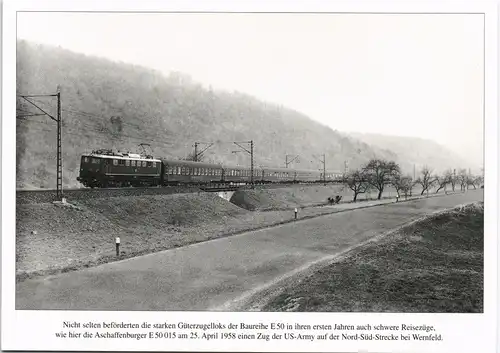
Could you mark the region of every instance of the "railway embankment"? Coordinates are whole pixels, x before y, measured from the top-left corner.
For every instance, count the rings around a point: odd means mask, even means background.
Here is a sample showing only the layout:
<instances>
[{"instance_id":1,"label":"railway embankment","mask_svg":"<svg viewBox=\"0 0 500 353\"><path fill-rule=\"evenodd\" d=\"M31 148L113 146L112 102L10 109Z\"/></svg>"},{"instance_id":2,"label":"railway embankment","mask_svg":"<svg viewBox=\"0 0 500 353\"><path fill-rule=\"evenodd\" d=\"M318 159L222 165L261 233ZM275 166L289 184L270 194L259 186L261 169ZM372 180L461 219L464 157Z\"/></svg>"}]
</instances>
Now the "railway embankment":
<instances>
[{"instance_id":1,"label":"railway embankment","mask_svg":"<svg viewBox=\"0 0 500 353\"><path fill-rule=\"evenodd\" d=\"M319 204L324 205L327 197L337 189L333 186L295 186L290 188L246 190L245 194L256 198L252 200L253 211L219 197L216 193L195 193L117 196L108 197L68 198L68 204L50 202L40 199L16 203L16 272L18 280L36 276L65 272L95 265L196 243L227 236L295 221L293 207L299 207L298 219L305 219L355 208L376 205L381 201L363 202L322 207L307 207ZM120 237L120 256L115 256L115 238ZM381 203L394 202L390 199Z\"/></svg>"}]
</instances>

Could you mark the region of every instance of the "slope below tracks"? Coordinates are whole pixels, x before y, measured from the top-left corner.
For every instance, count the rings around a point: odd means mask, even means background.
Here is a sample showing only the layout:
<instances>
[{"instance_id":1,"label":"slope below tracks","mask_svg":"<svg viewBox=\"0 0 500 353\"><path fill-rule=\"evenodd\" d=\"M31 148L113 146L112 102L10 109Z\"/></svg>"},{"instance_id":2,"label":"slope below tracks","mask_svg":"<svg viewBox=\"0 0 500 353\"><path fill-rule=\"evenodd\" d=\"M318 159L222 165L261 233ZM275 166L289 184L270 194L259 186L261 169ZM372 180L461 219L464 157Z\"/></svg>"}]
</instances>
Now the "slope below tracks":
<instances>
[{"instance_id":1,"label":"slope below tracks","mask_svg":"<svg viewBox=\"0 0 500 353\"><path fill-rule=\"evenodd\" d=\"M434 197L337 213L290 223L271 228L253 231L148 255L107 264L79 271L18 282L16 289L16 309L120 310L222 310L226 311L243 310L252 299L270 288L307 270L312 266L327 262L371 239L434 212L438 212L464 204L483 200L482 190L439 197Z\"/></svg>"},{"instance_id":2,"label":"slope below tracks","mask_svg":"<svg viewBox=\"0 0 500 353\"><path fill-rule=\"evenodd\" d=\"M239 184L241 185L221 184L215 184L210 186L177 186L155 187L134 187L112 188L97 188L63 189L63 196L69 200L76 200L126 196L162 195L188 193L232 191L252 189L251 185ZM56 189L23 190L19 188L16 192L16 201L18 204L39 203L45 203L58 200ZM296 183L292 184L284 183L278 184L267 184L255 185L255 188L265 189L284 188L292 186L308 186L321 185L313 183L302 184Z\"/></svg>"},{"instance_id":3,"label":"slope below tracks","mask_svg":"<svg viewBox=\"0 0 500 353\"><path fill-rule=\"evenodd\" d=\"M100 188L92 189L88 188L76 189L65 189L63 196L69 200L76 200L102 198L124 196L132 196L155 195L169 194L190 193L201 192L202 190L197 187L174 186L170 187L139 187L117 188ZM18 204L51 202L57 200L56 190L16 190L16 201Z\"/></svg>"}]
</instances>

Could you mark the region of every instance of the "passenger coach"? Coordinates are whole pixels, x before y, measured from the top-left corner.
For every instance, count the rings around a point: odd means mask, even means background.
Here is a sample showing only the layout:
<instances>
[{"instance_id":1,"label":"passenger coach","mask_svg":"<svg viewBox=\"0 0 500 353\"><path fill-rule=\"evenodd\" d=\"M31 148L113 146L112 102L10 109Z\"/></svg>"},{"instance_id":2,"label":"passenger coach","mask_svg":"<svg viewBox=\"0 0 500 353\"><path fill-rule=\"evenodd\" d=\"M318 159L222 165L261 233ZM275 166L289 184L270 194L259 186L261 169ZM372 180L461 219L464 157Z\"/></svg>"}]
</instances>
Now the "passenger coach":
<instances>
[{"instance_id":1,"label":"passenger coach","mask_svg":"<svg viewBox=\"0 0 500 353\"><path fill-rule=\"evenodd\" d=\"M194 184L198 184L217 183L222 181L223 173L223 169L221 165L197 162L177 160L162 160L163 166L163 185Z\"/></svg>"}]
</instances>

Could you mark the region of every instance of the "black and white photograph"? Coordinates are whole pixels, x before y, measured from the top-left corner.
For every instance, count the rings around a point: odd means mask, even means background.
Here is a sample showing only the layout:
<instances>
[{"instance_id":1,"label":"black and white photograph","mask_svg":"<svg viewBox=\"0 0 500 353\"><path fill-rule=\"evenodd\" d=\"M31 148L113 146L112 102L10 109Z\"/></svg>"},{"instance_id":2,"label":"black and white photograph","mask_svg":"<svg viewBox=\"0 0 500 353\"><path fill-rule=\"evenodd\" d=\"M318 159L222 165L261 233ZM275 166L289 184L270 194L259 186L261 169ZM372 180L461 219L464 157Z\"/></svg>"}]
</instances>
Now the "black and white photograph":
<instances>
[{"instance_id":1,"label":"black and white photograph","mask_svg":"<svg viewBox=\"0 0 500 353\"><path fill-rule=\"evenodd\" d=\"M486 100L495 92L487 82L490 61L485 11L187 11L53 10L15 11L15 113L2 117L15 123L15 143L1 153L12 155L12 179L16 194L8 205L13 229L3 235L15 248L10 276L14 276L13 309L19 315L72 312L77 318L59 320L50 339L69 342L99 337L125 346L160 335L164 341L229 341L245 350L259 340L270 343L261 350L278 350L283 338L290 350L315 350L338 341L368 347L364 341L407 341L408 349L419 349L419 344L448 344L464 333L433 325L430 315L461 314L462 322L492 317L491 297L496 291L497 233L497 151L486 146L497 148L496 113ZM208 327L195 324L197 315L243 315L233 327L214 317ZM300 315L329 315L315 323L299 321ZM398 318L392 326L376 319L376 313ZM120 315L115 324L98 318L99 313ZM283 320L265 323L266 314ZM187 313L191 321L180 320Z\"/></svg>"}]
</instances>

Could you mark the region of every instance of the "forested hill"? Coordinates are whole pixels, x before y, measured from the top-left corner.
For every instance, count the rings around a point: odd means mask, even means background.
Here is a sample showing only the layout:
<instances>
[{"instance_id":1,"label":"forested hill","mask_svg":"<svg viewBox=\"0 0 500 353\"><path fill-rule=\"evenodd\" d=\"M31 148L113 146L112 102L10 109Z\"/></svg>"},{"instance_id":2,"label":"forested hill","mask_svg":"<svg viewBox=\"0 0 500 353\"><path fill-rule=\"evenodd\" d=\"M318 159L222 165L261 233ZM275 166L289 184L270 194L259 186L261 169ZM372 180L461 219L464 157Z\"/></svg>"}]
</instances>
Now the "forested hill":
<instances>
[{"instance_id":1,"label":"forested hill","mask_svg":"<svg viewBox=\"0 0 500 353\"><path fill-rule=\"evenodd\" d=\"M39 45L24 41L17 41L17 94L54 94L59 84L61 92L63 127L64 186L69 187L79 186L76 180L80 154L99 148L110 148L123 151L137 151L139 143L150 143L155 157L182 159L192 153L194 141L215 143L205 154L205 161L249 165L249 155L245 153L231 153L239 148L226 142L254 140L255 165L284 167L286 154L300 155L300 163L294 163L289 166L304 169L321 169L321 163L317 158L325 152L328 170L343 170L345 160L350 160L350 166L357 166L376 156L391 159L397 158L394 153L376 148L341 134L312 120L301 113L236 92L222 92L203 87L184 75L175 73L167 76L146 68L78 54L59 48ZM56 126L49 118L41 116L17 120L17 188L55 187ZM56 99L37 98L36 102L48 112L56 114ZM17 110L35 112L35 108L18 98Z\"/></svg>"}]
</instances>

